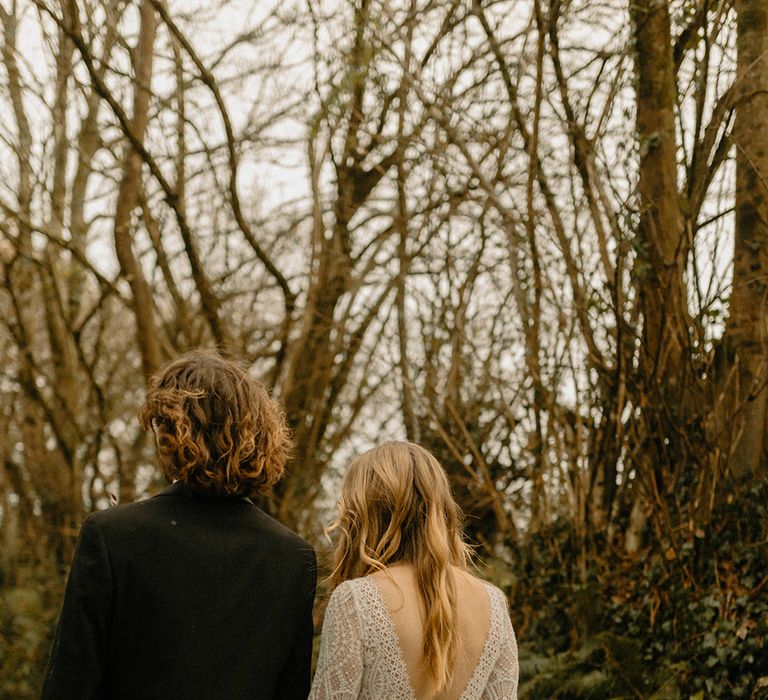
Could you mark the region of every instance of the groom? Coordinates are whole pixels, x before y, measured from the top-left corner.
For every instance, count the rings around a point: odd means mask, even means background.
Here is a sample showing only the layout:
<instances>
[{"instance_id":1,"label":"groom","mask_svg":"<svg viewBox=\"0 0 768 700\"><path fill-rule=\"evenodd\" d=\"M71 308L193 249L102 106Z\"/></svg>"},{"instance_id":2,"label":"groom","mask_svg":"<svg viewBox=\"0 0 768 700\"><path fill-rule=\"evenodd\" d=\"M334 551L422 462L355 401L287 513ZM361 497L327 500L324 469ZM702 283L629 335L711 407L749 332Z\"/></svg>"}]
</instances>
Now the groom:
<instances>
[{"instance_id":1,"label":"groom","mask_svg":"<svg viewBox=\"0 0 768 700\"><path fill-rule=\"evenodd\" d=\"M195 350L167 365L152 379L140 417L143 427L154 431L160 464L171 486L150 499L93 513L84 520L71 569L42 693L43 699L76 698L227 698L304 700L309 692L312 637L312 609L316 576L315 554L309 544L257 508L247 497L260 494L281 478L289 447L289 434L281 411L262 387L241 368L215 352Z\"/></svg>"}]
</instances>

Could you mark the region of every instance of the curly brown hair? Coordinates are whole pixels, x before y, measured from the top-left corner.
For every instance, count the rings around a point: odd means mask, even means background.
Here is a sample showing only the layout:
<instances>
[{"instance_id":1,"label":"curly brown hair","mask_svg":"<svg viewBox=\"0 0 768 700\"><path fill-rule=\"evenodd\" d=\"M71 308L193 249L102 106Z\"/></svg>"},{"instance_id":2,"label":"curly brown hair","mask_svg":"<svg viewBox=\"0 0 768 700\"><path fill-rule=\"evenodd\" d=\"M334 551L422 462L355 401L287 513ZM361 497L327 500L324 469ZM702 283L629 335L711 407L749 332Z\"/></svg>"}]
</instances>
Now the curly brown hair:
<instances>
[{"instance_id":1,"label":"curly brown hair","mask_svg":"<svg viewBox=\"0 0 768 700\"><path fill-rule=\"evenodd\" d=\"M281 478L291 447L289 430L281 408L268 394L265 388L236 363L211 350L193 350L166 365L151 379L144 404L138 413L143 429L155 431L159 459L166 479L170 482L178 480L196 489L222 496L252 496L262 493Z\"/></svg>"}]
</instances>

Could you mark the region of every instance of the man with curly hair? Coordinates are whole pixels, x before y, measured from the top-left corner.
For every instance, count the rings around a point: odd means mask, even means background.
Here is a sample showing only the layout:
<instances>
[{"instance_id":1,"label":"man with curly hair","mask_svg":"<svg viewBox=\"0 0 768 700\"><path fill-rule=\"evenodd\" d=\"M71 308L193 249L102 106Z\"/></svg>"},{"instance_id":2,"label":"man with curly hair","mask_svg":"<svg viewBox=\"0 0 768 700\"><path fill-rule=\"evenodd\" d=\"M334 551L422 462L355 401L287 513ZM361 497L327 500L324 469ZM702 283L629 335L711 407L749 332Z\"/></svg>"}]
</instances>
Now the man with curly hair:
<instances>
[{"instance_id":1,"label":"man with curly hair","mask_svg":"<svg viewBox=\"0 0 768 700\"><path fill-rule=\"evenodd\" d=\"M154 431L160 464L170 486L152 498L90 514L84 521L70 573L44 685L42 698L231 698L304 700L309 692L312 637L312 609L316 577L316 557L310 544L263 512L250 500L280 480L291 444L283 413L259 383L237 364L212 351L194 350L168 364L152 379L139 417L144 428Z\"/></svg>"}]
</instances>

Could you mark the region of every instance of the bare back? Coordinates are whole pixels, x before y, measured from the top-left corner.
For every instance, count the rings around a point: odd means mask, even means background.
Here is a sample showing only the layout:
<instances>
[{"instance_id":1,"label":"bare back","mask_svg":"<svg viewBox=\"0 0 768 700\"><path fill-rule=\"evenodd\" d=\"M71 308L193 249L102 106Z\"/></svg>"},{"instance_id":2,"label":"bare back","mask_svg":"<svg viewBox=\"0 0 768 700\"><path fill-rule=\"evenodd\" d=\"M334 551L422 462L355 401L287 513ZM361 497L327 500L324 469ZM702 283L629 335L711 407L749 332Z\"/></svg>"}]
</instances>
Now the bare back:
<instances>
[{"instance_id":1,"label":"bare back","mask_svg":"<svg viewBox=\"0 0 768 700\"><path fill-rule=\"evenodd\" d=\"M371 576L379 589L394 624L404 662L417 699L456 700L461 696L474 672L485 646L490 622L490 604L485 583L455 566L458 649L452 683L446 690L436 695L430 694L428 680L423 668L423 617L414 568L410 565L402 564L389 567L386 572L377 572Z\"/></svg>"},{"instance_id":2,"label":"bare back","mask_svg":"<svg viewBox=\"0 0 768 700\"><path fill-rule=\"evenodd\" d=\"M410 566L398 565L379 573L343 582L333 591L325 613L317 669L309 700L337 700L341 698L366 700L516 700L518 676L517 646L504 594L498 589L456 568L458 649L451 686L437 695L430 693L423 667L423 623L414 571Z\"/></svg>"}]
</instances>

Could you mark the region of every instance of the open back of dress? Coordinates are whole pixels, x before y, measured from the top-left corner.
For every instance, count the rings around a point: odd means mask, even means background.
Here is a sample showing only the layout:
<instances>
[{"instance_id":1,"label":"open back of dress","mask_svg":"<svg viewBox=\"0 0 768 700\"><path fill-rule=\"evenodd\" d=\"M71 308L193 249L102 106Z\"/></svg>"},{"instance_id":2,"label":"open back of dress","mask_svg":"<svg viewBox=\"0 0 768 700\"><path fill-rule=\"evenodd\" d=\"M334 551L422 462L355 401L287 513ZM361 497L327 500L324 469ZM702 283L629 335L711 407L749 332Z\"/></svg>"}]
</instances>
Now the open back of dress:
<instances>
[{"instance_id":1,"label":"open back of dress","mask_svg":"<svg viewBox=\"0 0 768 700\"><path fill-rule=\"evenodd\" d=\"M314 700L351 700L359 698L373 700L517 700L517 648L503 593L489 584L476 581L475 594L465 587L459 586L457 600L460 646L452 686L437 696L428 693L425 675L421 669L421 622L416 592L407 575L397 574L385 581L386 574L378 574L348 581L340 585L333 593L326 612L317 671L310 698Z\"/></svg>"}]
</instances>

